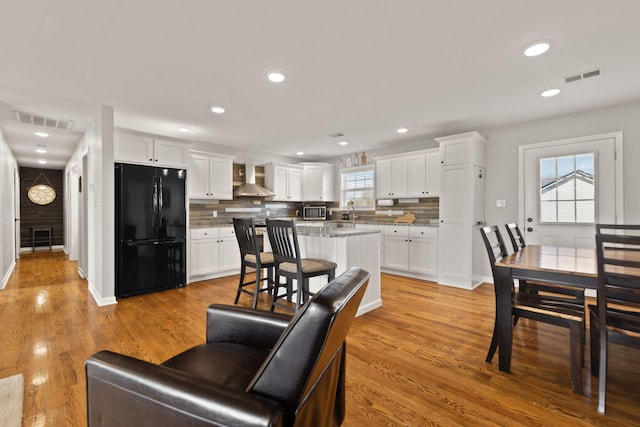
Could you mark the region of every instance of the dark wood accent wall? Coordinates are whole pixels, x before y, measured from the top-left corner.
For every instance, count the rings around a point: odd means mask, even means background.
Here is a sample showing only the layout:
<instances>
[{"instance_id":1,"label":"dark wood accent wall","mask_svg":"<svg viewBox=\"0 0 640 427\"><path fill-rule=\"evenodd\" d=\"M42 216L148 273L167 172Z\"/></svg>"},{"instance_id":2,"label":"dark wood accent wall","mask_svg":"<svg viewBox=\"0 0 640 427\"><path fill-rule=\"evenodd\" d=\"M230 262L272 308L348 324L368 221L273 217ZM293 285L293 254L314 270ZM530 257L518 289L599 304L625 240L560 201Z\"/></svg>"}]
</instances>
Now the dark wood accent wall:
<instances>
[{"instance_id":1,"label":"dark wood accent wall","mask_svg":"<svg viewBox=\"0 0 640 427\"><path fill-rule=\"evenodd\" d=\"M64 199L63 170L44 169L21 167L19 171L20 177L20 225L21 247L30 247L32 242L31 227L52 226L52 245L64 245L64 224L63 205ZM27 194L28 190L42 172L56 192L56 198L52 203L43 206L35 204L29 200ZM46 184L46 180L41 177L37 180L37 184Z\"/></svg>"}]
</instances>

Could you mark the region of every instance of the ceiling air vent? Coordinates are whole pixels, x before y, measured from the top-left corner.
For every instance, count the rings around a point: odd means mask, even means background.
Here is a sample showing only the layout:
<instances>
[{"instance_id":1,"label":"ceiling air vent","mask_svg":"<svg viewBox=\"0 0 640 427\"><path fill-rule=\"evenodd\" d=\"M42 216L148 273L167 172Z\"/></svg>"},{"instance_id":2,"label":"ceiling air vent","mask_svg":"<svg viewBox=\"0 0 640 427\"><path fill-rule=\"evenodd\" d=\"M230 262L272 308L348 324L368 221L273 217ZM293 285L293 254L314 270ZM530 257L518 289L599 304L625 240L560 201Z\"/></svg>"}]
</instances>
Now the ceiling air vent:
<instances>
[{"instance_id":1,"label":"ceiling air vent","mask_svg":"<svg viewBox=\"0 0 640 427\"><path fill-rule=\"evenodd\" d=\"M564 83L570 83L594 77L597 77L601 75L603 71L602 68L598 68L600 69L597 69L585 72L564 77L563 80Z\"/></svg>"},{"instance_id":2,"label":"ceiling air vent","mask_svg":"<svg viewBox=\"0 0 640 427\"><path fill-rule=\"evenodd\" d=\"M30 124L52 128L66 130L71 130L74 123L72 120L58 119L54 119L41 116L30 113L15 110L13 111L15 120L21 123L26 124Z\"/></svg>"}]
</instances>

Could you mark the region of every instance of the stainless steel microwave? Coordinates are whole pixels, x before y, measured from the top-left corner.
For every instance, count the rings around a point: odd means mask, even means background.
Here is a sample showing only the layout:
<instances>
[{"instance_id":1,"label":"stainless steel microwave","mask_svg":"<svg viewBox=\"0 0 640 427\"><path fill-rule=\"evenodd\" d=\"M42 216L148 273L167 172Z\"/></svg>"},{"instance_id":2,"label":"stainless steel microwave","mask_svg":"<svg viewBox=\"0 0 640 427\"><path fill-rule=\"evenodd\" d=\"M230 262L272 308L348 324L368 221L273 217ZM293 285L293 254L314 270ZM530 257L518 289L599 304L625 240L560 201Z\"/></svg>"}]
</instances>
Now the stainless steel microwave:
<instances>
[{"instance_id":1,"label":"stainless steel microwave","mask_svg":"<svg viewBox=\"0 0 640 427\"><path fill-rule=\"evenodd\" d=\"M326 220L327 216L327 210L326 206L303 206L303 220Z\"/></svg>"}]
</instances>

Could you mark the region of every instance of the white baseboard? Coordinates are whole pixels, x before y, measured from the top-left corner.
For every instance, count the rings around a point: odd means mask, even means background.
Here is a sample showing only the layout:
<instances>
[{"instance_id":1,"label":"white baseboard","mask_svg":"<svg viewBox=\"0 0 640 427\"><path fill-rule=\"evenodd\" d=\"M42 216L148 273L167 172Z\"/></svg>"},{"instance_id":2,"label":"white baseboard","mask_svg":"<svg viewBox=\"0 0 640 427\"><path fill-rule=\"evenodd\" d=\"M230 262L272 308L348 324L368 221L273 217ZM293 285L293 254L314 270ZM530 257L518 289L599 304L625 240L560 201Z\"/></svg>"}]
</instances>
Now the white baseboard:
<instances>
[{"instance_id":1,"label":"white baseboard","mask_svg":"<svg viewBox=\"0 0 640 427\"><path fill-rule=\"evenodd\" d=\"M2 285L0 288L0 290L4 290L8 281L11 276L16 264L15 260L13 260L2 280Z\"/></svg>"},{"instance_id":2,"label":"white baseboard","mask_svg":"<svg viewBox=\"0 0 640 427\"><path fill-rule=\"evenodd\" d=\"M34 252L33 248L31 247L21 247L20 249L20 253L30 253ZM62 245L52 245L51 250L52 251L64 250L64 246ZM49 251L49 246L39 246L35 248L35 251Z\"/></svg>"},{"instance_id":3,"label":"white baseboard","mask_svg":"<svg viewBox=\"0 0 640 427\"><path fill-rule=\"evenodd\" d=\"M373 301L363 306L360 306L356 314L356 317L366 313L382 306L382 301L383 300L380 299Z\"/></svg>"},{"instance_id":4,"label":"white baseboard","mask_svg":"<svg viewBox=\"0 0 640 427\"><path fill-rule=\"evenodd\" d=\"M104 298L100 297L95 290L91 283L89 283L88 289L91 295L98 306L104 306L113 304L117 304L117 300L116 300L115 296Z\"/></svg>"}]
</instances>

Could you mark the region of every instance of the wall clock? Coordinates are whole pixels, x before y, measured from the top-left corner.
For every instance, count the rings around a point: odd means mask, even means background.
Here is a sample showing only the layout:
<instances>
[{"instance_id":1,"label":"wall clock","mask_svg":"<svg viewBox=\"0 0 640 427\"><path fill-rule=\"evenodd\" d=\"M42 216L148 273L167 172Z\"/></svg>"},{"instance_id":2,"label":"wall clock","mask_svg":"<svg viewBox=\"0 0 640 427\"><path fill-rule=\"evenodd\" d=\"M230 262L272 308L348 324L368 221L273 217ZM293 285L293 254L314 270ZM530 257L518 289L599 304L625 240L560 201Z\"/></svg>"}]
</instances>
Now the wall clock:
<instances>
[{"instance_id":1,"label":"wall clock","mask_svg":"<svg viewBox=\"0 0 640 427\"><path fill-rule=\"evenodd\" d=\"M54 201L56 197L56 193L54 189L49 185L42 184L38 184L30 187L28 191L28 197L30 201L36 204L41 205L45 205L49 204Z\"/></svg>"}]
</instances>

